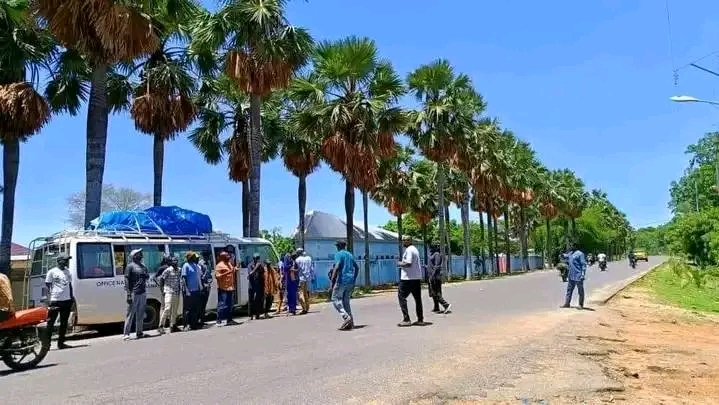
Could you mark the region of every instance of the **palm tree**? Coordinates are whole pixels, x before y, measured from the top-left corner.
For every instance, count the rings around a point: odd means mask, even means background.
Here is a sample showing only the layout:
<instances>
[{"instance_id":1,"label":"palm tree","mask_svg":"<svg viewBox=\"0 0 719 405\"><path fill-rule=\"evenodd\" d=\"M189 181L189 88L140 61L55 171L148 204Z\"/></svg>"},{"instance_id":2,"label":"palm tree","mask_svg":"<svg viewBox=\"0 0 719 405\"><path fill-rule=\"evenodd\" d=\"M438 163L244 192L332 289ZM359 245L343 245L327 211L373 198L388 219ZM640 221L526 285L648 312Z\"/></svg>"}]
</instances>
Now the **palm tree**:
<instances>
[{"instance_id":1,"label":"palm tree","mask_svg":"<svg viewBox=\"0 0 719 405\"><path fill-rule=\"evenodd\" d=\"M192 100L195 84L190 72L190 60L186 53L186 48L170 45L170 40L178 38L187 43L189 25L200 13L198 7L191 0L178 0L173 10L168 10L175 14L159 15L156 21L162 25L162 45L147 59L134 68L140 70L140 82L136 89L130 112L136 127L139 131L153 136L153 169L154 173L153 204L159 207L162 203L162 191L164 160L164 142L174 139L177 134L186 130L195 118L197 110Z\"/></svg>"},{"instance_id":2,"label":"palm tree","mask_svg":"<svg viewBox=\"0 0 719 405\"><path fill-rule=\"evenodd\" d=\"M417 187L417 176L411 171L411 167L413 160L414 151L411 147L397 145L398 150L395 157L381 162L379 171L381 180L377 188L373 191L371 195L374 200L388 209L389 212L397 218L398 248L398 257L402 256L403 248L402 244L403 228L402 218L419 200L419 191Z\"/></svg>"},{"instance_id":3,"label":"palm tree","mask_svg":"<svg viewBox=\"0 0 719 405\"><path fill-rule=\"evenodd\" d=\"M409 90L421 104L421 110L410 113L408 132L413 141L427 158L439 164L437 182L439 200L438 205L440 241L440 250L446 254L445 242L447 237L445 221L445 190L446 163L457 159L457 154L466 142L466 137L473 129L475 115L482 111L484 104L481 98L474 90L470 78L463 74L456 75L448 61L440 59L426 65L421 66L408 75L407 81Z\"/></svg>"},{"instance_id":4,"label":"palm tree","mask_svg":"<svg viewBox=\"0 0 719 405\"><path fill-rule=\"evenodd\" d=\"M36 0L37 13L46 23L49 30L60 43L74 54L82 55L84 63L78 67L88 69L79 73L80 77L89 79L90 85L89 92L85 84L63 89L69 93L65 100L69 100L68 108L79 105L79 101L88 98L86 161L86 182L85 225L101 214L101 197L104 174L107 138L108 118L111 107L108 98L109 89L108 76L112 71L111 66L119 62L128 62L140 56L152 54L160 45L158 29L152 22L152 17L158 12L158 6L155 2L139 1L115 2L99 0ZM163 6L172 7L176 2L162 2Z\"/></svg>"},{"instance_id":5,"label":"palm tree","mask_svg":"<svg viewBox=\"0 0 719 405\"><path fill-rule=\"evenodd\" d=\"M546 229L546 237L544 253L544 261L551 266L554 260L553 256L553 243L551 231L551 220L555 218L558 214L557 206L561 205L559 191L559 179L558 172L545 170L540 175L540 186L538 192L537 198L539 206L539 210L545 221Z\"/></svg>"},{"instance_id":6,"label":"palm tree","mask_svg":"<svg viewBox=\"0 0 719 405\"><path fill-rule=\"evenodd\" d=\"M314 71L310 78L294 80L292 91L305 99L312 100L311 109L304 115L300 126L303 131L314 128L322 133L322 156L331 169L341 174L345 180L345 207L347 230L347 248L353 250L354 187L358 188L364 193L371 193L379 183L379 162L396 154L394 135L402 130L405 124L404 114L396 105L398 98L403 94L404 86L390 63L379 59L375 42L366 38L349 37L341 40L320 43L312 59Z\"/></svg>"},{"instance_id":7,"label":"palm tree","mask_svg":"<svg viewBox=\"0 0 719 405\"><path fill-rule=\"evenodd\" d=\"M35 134L50 120L50 109L46 101L27 80L28 76L37 80L39 66L45 64L54 51L55 45L48 33L37 26L31 15L27 1L0 0L0 142L3 148L2 226L0 238L0 272L8 273L10 269L11 249L14 221L15 201L20 155L20 143L25 141Z\"/></svg>"},{"instance_id":8,"label":"palm tree","mask_svg":"<svg viewBox=\"0 0 719 405\"><path fill-rule=\"evenodd\" d=\"M422 229L422 237L424 244L424 262L428 263L428 245L432 242L428 236L428 225L437 214L438 210L437 166L437 165L430 161L425 159L420 159L413 162L410 167L410 172L413 178L412 182L415 186L417 198L413 200L410 209L411 214Z\"/></svg>"},{"instance_id":9,"label":"palm tree","mask_svg":"<svg viewBox=\"0 0 719 405\"><path fill-rule=\"evenodd\" d=\"M572 240L576 241L577 236L576 231L576 219L580 217L582 212L586 205L587 199L587 194L585 190L583 181L572 171L568 169L563 169L557 173L559 185L559 191L561 204L560 211L567 220L568 223L566 243L568 248Z\"/></svg>"},{"instance_id":10,"label":"palm tree","mask_svg":"<svg viewBox=\"0 0 719 405\"><path fill-rule=\"evenodd\" d=\"M250 120L250 135L248 147L249 159L249 206L250 236L256 237L260 236L260 190L263 136L262 114L263 100L275 90L287 87L296 71L304 65L313 47L312 39L306 30L290 25L285 15L286 0L228 0L217 14L200 17L194 31L195 48L207 50L218 50L223 54L225 75L233 81L238 88L249 96Z\"/></svg>"},{"instance_id":11,"label":"palm tree","mask_svg":"<svg viewBox=\"0 0 719 405\"><path fill-rule=\"evenodd\" d=\"M230 180L242 184L243 236L249 237L251 233L250 220L250 192L248 182L250 174L249 149L250 125L250 106L249 97L236 86L224 73L216 79L204 77L195 96L195 103L198 107L198 124L191 132L188 138L207 162L214 165L220 163L227 155L228 175ZM282 135L278 121L278 99L270 98L265 103L263 124L265 136L263 137L262 154L263 161L269 161L277 156ZM229 136L224 136L229 132Z\"/></svg>"},{"instance_id":12,"label":"palm tree","mask_svg":"<svg viewBox=\"0 0 719 405\"><path fill-rule=\"evenodd\" d=\"M298 194L299 224L298 228L300 240L299 246L304 249L305 245L305 223L307 192L306 178L321 166L321 134L314 129L302 126L303 119L302 114L309 112L310 100L301 98L289 91L284 94L283 101L283 111L281 115L282 132L281 147L281 154L285 167L298 178Z\"/></svg>"}]
</instances>

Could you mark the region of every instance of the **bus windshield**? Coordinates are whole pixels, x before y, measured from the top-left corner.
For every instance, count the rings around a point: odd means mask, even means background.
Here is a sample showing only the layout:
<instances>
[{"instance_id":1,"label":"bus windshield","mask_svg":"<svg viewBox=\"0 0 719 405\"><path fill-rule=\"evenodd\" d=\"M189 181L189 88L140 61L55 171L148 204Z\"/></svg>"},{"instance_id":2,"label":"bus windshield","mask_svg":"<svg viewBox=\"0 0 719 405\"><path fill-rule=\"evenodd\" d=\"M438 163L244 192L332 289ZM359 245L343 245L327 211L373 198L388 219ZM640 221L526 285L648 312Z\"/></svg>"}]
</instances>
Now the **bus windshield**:
<instances>
[{"instance_id":1,"label":"bus windshield","mask_svg":"<svg viewBox=\"0 0 719 405\"><path fill-rule=\"evenodd\" d=\"M260 260L264 261L268 259L271 264L275 265L278 263L279 259L271 244L246 244L241 246L240 256L242 260L241 263L241 267L245 268L252 260L253 255L257 252L260 256Z\"/></svg>"}]
</instances>

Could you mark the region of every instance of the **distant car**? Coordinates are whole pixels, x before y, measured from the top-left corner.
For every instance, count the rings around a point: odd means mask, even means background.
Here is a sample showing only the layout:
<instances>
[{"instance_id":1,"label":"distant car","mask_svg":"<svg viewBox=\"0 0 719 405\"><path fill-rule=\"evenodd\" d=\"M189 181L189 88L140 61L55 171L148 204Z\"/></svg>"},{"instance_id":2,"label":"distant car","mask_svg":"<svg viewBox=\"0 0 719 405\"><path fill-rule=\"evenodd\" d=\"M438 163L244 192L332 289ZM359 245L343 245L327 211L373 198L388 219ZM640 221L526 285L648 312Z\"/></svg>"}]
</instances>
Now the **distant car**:
<instances>
[{"instance_id":1,"label":"distant car","mask_svg":"<svg viewBox=\"0 0 719 405\"><path fill-rule=\"evenodd\" d=\"M647 251L643 250L634 250L635 259L638 261L642 260L643 261L648 262L648 255Z\"/></svg>"}]
</instances>

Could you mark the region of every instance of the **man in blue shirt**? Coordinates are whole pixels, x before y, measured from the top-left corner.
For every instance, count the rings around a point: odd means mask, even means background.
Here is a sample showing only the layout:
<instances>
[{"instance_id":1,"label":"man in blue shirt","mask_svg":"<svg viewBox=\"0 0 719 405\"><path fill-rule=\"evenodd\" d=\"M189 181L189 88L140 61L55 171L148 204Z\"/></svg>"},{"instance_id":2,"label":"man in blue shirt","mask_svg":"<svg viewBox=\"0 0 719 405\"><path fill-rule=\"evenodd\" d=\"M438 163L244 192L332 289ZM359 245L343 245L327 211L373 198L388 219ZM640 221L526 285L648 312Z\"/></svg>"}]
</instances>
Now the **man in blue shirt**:
<instances>
[{"instance_id":1,"label":"man in blue shirt","mask_svg":"<svg viewBox=\"0 0 719 405\"><path fill-rule=\"evenodd\" d=\"M183 281L182 286L184 291L183 304L183 314L185 329L197 329L201 301L202 279L201 281L202 271L199 265L199 255L191 251L185 254L186 263L182 266L181 273L181 277Z\"/></svg>"},{"instance_id":2,"label":"man in blue shirt","mask_svg":"<svg viewBox=\"0 0 719 405\"><path fill-rule=\"evenodd\" d=\"M577 287L579 298L579 308L584 309L584 283L587 265L584 253L578 249L575 243L572 243L568 256L568 282L564 305L561 308L569 308L570 306L574 288Z\"/></svg>"},{"instance_id":3,"label":"man in blue shirt","mask_svg":"<svg viewBox=\"0 0 719 405\"><path fill-rule=\"evenodd\" d=\"M339 330L349 330L353 328L354 324L350 304L350 300L358 273L359 267L352 254L346 248L346 243L343 239L336 242L337 253L335 253L334 262L330 275L330 281L333 286L332 293L332 300L334 308L340 313L343 322Z\"/></svg>"}]
</instances>

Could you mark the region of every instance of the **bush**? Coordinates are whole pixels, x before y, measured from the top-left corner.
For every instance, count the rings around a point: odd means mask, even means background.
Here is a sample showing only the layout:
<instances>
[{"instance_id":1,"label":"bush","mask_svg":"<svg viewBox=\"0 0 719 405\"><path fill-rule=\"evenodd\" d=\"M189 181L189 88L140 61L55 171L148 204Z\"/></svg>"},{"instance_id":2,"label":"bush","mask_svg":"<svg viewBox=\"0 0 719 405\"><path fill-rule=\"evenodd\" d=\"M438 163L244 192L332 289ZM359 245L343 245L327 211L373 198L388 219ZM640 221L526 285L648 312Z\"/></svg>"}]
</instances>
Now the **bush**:
<instances>
[{"instance_id":1,"label":"bush","mask_svg":"<svg viewBox=\"0 0 719 405\"><path fill-rule=\"evenodd\" d=\"M719 264L719 208L713 208L708 210L683 214L675 218L669 226L667 230L666 238L671 253L682 256L692 261L702 268L707 266Z\"/></svg>"}]
</instances>

